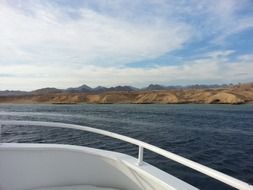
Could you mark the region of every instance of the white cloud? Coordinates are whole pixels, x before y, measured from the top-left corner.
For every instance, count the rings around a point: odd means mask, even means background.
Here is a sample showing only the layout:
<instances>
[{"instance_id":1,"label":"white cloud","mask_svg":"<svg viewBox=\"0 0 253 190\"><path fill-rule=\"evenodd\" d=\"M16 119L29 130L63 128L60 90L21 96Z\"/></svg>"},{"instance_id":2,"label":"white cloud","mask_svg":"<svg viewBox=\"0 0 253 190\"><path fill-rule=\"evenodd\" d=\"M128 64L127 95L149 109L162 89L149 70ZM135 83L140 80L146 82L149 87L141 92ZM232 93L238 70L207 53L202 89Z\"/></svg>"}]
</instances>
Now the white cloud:
<instances>
[{"instance_id":1,"label":"white cloud","mask_svg":"<svg viewBox=\"0 0 253 190\"><path fill-rule=\"evenodd\" d=\"M1 42L0 47L0 64L5 64L5 62L21 63L28 62L32 64L56 63L69 64L89 64L112 65L118 64L123 65L127 63L156 57L181 47L184 43L188 41L191 35L190 27L182 23L171 23L159 22L147 23L133 23L120 20L116 18L107 16L86 8L80 9L80 18L75 20L67 18L60 10L54 7L36 6L32 7L32 14L26 14L18 9L11 8L7 5L2 3L0 9L0 38Z\"/></svg>"},{"instance_id":2,"label":"white cloud","mask_svg":"<svg viewBox=\"0 0 253 190\"><path fill-rule=\"evenodd\" d=\"M217 32L216 35L218 35L214 38L213 42L218 43L224 43L226 39L227 38L240 32L244 31L248 29L253 28L253 15L251 14L245 14L243 13L247 8L252 6L252 2L249 1L251 0L243 0L239 1L235 0L224 0L220 1L213 1L212 6L210 6L208 10L209 17L209 24L213 25L213 31Z\"/></svg>"},{"instance_id":3,"label":"white cloud","mask_svg":"<svg viewBox=\"0 0 253 190\"><path fill-rule=\"evenodd\" d=\"M248 82L252 81L253 71L253 54L243 56L238 58L238 61L232 62L225 58L221 60L219 57L213 56L211 52L209 57L201 58L187 62L181 65L176 65L148 68L126 68L94 66L88 65L81 66L77 69L69 65L53 67L53 68L49 65L44 65L38 70L37 66L28 64L24 65L1 66L1 70L0 75L2 75L0 83L1 88L21 89L29 90L48 86L60 88L64 88L72 86L77 86L84 83L94 87L98 85L110 86L117 85L130 85L142 87L151 83L157 83L166 85L177 84L194 84L199 82L213 84L213 83ZM13 73L15 77L6 75L4 75L9 73ZM226 52L222 53L225 57ZM25 73L21 72L26 69Z\"/></svg>"},{"instance_id":4,"label":"white cloud","mask_svg":"<svg viewBox=\"0 0 253 190\"><path fill-rule=\"evenodd\" d=\"M105 11L96 11L89 6L82 6L77 10L70 7L62 7L49 3L40 3L46 1L27 1L25 9L22 1L14 8L3 0L0 5L0 89L25 89L29 90L49 86L61 88L80 85L85 83L94 87L98 85L112 86L113 85L126 84L140 87L150 83L171 84L210 83L242 82L253 80L253 63L252 54L241 56L235 61L230 61L230 56L236 52L232 50L219 50L201 55L195 55L191 57L199 57L194 60L181 63L177 65L170 65L169 60L167 66L156 66L156 58L167 53L183 48L185 44L194 41L199 37L203 39L207 36L213 35L212 41L220 43L230 36L253 26L252 14L245 15L237 14L249 4L248 0L238 1L234 0L214 1L187 1L183 2L162 0L156 1L128 1L126 10L126 1L113 1L108 5L108 1L96 1ZM127 68L127 63L149 60L154 60L154 64L146 68ZM75 18L66 13L76 13ZM146 9L140 9L146 4Z\"/></svg>"},{"instance_id":5,"label":"white cloud","mask_svg":"<svg viewBox=\"0 0 253 190\"><path fill-rule=\"evenodd\" d=\"M201 56L203 57L216 58L216 59L219 58L226 58L230 55L236 52L233 50L221 50L219 51L215 51L209 52Z\"/></svg>"},{"instance_id":6,"label":"white cloud","mask_svg":"<svg viewBox=\"0 0 253 190\"><path fill-rule=\"evenodd\" d=\"M158 13L161 17L165 15L169 18L173 18L182 21L186 22L192 26L195 30L196 34L195 35L200 39L204 39L204 41L207 36L211 43L220 44L224 43L228 37L239 33L248 29L253 28L253 22L252 7L253 5L251 0L219 0L221 1L209 0L202 1L196 0L180 1L160 0L157 7Z\"/></svg>"}]
</instances>

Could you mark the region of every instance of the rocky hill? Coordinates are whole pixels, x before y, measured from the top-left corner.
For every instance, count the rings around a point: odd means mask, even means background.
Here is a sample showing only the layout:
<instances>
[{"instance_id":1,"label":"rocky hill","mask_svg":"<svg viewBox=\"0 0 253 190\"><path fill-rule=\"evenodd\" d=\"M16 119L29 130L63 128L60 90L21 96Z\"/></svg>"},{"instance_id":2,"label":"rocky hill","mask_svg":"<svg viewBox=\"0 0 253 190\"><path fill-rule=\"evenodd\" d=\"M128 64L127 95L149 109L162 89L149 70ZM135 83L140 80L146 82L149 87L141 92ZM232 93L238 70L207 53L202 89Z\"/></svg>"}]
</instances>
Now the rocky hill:
<instances>
[{"instance_id":1,"label":"rocky hill","mask_svg":"<svg viewBox=\"0 0 253 190\"><path fill-rule=\"evenodd\" d=\"M11 96L0 96L0 103L41 103L64 104L89 103L90 104L112 104L117 103L122 104L126 103L135 104L181 104L185 103L208 104L236 104L253 103L253 83L249 84L243 84L231 86L227 86L226 88L202 89L195 88L163 90L134 90L128 87L128 91L117 91L117 90L106 92L108 91L103 91L99 93L93 92L89 92L85 93L81 92L72 92L58 91L55 89L47 89L42 92L44 92L48 90L50 93L37 94L35 93L27 95ZM103 90L102 88L99 89Z\"/></svg>"},{"instance_id":2,"label":"rocky hill","mask_svg":"<svg viewBox=\"0 0 253 190\"><path fill-rule=\"evenodd\" d=\"M11 90L0 91L0 96L13 96L34 95L48 94L63 93L93 93L114 92L124 92L143 91L159 91L163 90L182 89L206 89L221 88L228 87L228 85L201 85L179 86L164 86L156 84L151 84L146 87L142 88L138 88L130 86L122 86L106 87L100 86L93 88L85 84L78 87L72 87L65 89L59 89L52 87L48 87L35 90L31 91L19 91L15 90L9 91Z\"/></svg>"}]
</instances>

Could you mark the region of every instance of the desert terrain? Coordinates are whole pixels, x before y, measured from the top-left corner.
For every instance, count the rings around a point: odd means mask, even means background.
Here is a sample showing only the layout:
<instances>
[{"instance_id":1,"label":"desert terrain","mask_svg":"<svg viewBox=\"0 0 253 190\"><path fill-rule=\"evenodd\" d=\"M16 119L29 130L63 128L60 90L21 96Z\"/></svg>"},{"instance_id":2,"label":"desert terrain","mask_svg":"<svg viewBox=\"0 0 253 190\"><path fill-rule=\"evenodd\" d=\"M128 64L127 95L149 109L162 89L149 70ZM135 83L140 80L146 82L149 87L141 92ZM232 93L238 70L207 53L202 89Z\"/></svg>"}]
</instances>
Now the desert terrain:
<instances>
[{"instance_id":1,"label":"desert terrain","mask_svg":"<svg viewBox=\"0 0 253 190\"><path fill-rule=\"evenodd\" d=\"M201 89L179 89L157 90L148 90L126 91L110 91L98 93L96 92L63 92L59 91L53 92L45 91L39 91L40 93L27 94L23 95L11 95L13 96L4 95L0 96L0 103L27 104L77 104L81 103L94 104L187 104L191 103L198 104L238 104L253 103L253 84L251 83L249 84L243 84L230 86L225 88Z\"/></svg>"}]
</instances>

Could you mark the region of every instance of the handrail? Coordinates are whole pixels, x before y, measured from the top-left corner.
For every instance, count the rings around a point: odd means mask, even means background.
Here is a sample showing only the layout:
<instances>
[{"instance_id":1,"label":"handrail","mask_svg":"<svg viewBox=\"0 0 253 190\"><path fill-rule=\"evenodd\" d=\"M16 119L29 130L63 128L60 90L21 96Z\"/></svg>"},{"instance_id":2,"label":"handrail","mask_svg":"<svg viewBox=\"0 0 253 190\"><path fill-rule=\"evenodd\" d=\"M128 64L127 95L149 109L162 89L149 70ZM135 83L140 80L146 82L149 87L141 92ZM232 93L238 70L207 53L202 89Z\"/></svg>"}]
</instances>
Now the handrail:
<instances>
[{"instance_id":1,"label":"handrail","mask_svg":"<svg viewBox=\"0 0 253 190\"><path fill-rule=\"evenodd\" d=\"M211 177L224 183L237 189L242 190L253 190L253 186L247 183L230 176L218 171L183 157L155 146L126 136L111 132L103 130L90 127L73 124L69 124L56 122L50 122L32 121L0 120L0 132L1 130L1 126L6 125L11 125L18 126L18 125L25 126L43 126L52 127L65 128L81 130L82 131L86 131L102 135L107 136L127 142L139 146L138 165L141 165L143 161L143 150L144 148L161 155L172 160L199 172ZM1 133L0 136L1 138Z\"/></svg>"}]
</instances>

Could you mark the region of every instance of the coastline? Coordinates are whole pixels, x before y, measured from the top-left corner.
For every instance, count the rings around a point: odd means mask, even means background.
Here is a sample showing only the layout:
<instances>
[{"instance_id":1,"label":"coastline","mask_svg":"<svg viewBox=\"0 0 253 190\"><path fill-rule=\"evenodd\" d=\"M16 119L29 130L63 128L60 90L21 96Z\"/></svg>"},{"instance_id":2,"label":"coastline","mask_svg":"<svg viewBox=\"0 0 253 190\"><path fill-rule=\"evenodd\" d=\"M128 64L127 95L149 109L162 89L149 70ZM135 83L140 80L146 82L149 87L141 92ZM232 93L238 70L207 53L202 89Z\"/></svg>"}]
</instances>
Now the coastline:
<instances>
[{"instance_id":1,"label":"coastline","mask_svg":"<svg viewBox=\"0 0 253 190\"><path fill-rule=\"evenodd\" d=\"M0 104L60 104L83 104L81 103L90 104L253 104L253 89L229 88L227 89L197 89L177 90L143 91L132 91L134 92L126 91L111 92L99 93L48 93L32 95L12 96L0 96Z\"/></svg>"}]
</instances>

